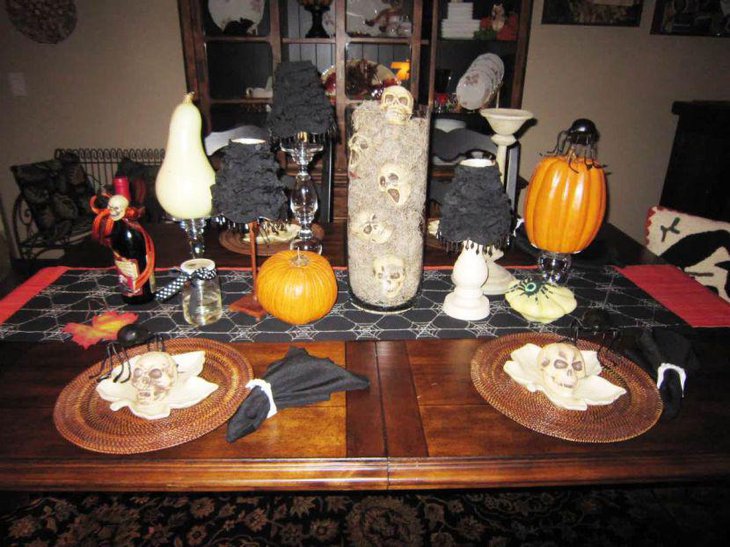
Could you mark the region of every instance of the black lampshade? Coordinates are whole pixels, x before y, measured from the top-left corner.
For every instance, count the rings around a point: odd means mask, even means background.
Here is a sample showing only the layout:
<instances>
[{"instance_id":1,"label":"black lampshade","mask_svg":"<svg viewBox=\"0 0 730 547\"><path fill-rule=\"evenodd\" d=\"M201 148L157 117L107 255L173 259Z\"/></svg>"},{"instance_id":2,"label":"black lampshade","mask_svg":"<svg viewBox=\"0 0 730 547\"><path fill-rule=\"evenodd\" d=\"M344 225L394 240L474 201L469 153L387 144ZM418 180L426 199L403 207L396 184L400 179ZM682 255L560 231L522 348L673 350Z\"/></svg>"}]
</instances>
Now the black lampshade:
<instances>
[{"instance_id":1,"label":"black lampshade","mask_svg":"<svg viewBox=\"0 0 730 547\"><path fill-rule=\"evenodd\" d=\"M512 219L510 201L503 188L498 167L494 165L476 167L462 164L455 168L454 178L444 196L441 208L441 219L439 225L439 238L451 243L458 243L468 240L484 246L502 246L507 240L511 226Z\"/></svg>"}]
</instances>

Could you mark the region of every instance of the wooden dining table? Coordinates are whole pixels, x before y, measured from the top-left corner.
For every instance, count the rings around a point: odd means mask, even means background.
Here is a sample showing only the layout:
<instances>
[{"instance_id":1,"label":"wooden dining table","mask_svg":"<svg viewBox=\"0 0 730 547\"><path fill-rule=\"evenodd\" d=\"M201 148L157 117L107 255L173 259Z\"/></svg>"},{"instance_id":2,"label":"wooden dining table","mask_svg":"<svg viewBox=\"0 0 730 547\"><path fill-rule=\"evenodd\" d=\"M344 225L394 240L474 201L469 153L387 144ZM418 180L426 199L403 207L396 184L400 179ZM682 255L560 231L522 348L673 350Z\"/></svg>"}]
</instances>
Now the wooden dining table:
<instances>
[{"instance_id":1,"label":"wooden dining table","mask_svg":"<svg viewBox=\"0 0 730 547\"><path fill-rule=\"evenodd\" d=\"M661 420L644 434L621 442L601 443L573 442L542 434L521 425L492 407L473 386L469 365L485 338L294 342L316 357L325 357L370 380L370 389L335 393L330 400L303 407L286 409L264 422L259 430L235 442L226 442L225 424L190 442L151 452L123 455L92 452L69 442L57 431L53 420L54 404L67 383L104 356L103 344L84 349L67 341L35 342L0 341L0 490L55 491L203 491L286 490L290 491L481 488L525 486L649 483L725 478L730 474L730 368L728 364L728 329L687 329L702 362L702 370L690 379L678 418ZM157 245L157 265L163 268L178 265L188 254L186 239L177 225L167 223L149 228ZM612 226L605 226L596 244L610 250L629 264L658 262L657 258ZM229 343L252 366L255 377L261 377L269 364L285 355L292 343ZM63 263L76 267L110 267L109 250L90 242L68 252ZM335 266L347 265L343 224L325 225L324 252ZM214 230L208 230L206 254L220 266L249 266L250 258L222 247ZM456 256L429 244L424 261L426 265L452 265ZM502 261L511 265L535 263L533 257L512 248ZM623 343L631 344L630 332Z\"/></svg>"}]
</instances>

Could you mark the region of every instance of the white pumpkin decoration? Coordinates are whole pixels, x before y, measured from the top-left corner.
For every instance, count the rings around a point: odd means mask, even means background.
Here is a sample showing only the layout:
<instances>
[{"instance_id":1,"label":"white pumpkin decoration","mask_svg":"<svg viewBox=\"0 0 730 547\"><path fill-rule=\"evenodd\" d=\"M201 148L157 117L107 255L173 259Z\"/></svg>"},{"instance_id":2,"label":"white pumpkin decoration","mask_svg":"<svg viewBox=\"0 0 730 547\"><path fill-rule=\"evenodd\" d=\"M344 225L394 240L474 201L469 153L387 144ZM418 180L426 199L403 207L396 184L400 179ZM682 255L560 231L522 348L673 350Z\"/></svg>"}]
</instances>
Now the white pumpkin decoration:
<instances>
[{"instance_id":1,"label":"white pumpkin decoration","mask_svg":"<svg viewBox=\"0 0 730 547\"><path fill-rule=\"evenodd\" d=\"M573 311L577 306L577 302L571 290L541 281L515 280L509 286L505 298L511 307L517 311L528 320L543 323L549 323Z\"/></svg>"},{"instance_id":2,"label":"white pumpkin decoration","mask_svg":"<svg viewBox=\"0 0 730 547\"><path fill-rule=\"evenodd\" d=\"M215 173L204 151L201 137L202 119L199 111L192 101L193 93L188 93L172 114L164 160L156 180L156 195L161 206L169 215L177 219L187 219L204 218L211 215L212 207L212 197L210 188L215 182Z\"/></svg>"}]
</instances>

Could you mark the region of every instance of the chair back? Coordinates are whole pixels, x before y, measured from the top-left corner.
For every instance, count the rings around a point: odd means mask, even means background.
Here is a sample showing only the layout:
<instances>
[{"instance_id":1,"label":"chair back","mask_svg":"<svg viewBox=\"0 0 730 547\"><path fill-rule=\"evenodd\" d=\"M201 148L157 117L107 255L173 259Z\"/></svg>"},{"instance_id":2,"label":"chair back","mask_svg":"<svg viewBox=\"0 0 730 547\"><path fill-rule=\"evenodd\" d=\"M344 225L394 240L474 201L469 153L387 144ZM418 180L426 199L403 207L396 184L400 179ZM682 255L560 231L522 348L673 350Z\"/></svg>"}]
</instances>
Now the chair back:
<instances>
[{"instance_id":1,"label":"chair back","mask_svg":"<svg viewBox=\"0 0 730 547\"><path fill-rule=\"evenodd\" d=\"M487 134L467 128L460 128L449 131L434 128L432 133L431 152L442 161L451 162L473 156L477 153L490 155L496 158L497 152L497 146ZM517 185L519 169L520 146L519 142L507 149L507 157L505 179L505 190L510 200L513 210L516 206L517 192ZM432 180L430 184L430 198L438 202L444 191L443 184L449 184L441 181Z\"/></svg>"}]
</instances>

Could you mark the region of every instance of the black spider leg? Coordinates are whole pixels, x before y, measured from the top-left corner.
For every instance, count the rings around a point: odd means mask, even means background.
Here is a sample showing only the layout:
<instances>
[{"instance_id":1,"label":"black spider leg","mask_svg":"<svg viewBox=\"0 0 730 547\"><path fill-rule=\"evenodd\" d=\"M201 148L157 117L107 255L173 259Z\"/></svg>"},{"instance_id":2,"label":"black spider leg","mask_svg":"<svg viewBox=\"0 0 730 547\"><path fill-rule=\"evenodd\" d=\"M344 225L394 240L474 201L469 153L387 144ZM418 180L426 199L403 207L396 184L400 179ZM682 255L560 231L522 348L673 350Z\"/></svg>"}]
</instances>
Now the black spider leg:
<instances>
[{"instance_id":1,"label":"black spider leg","mask_svg":"<svg viewBox=\"0 0 730 547\"><path fill-rule=\"evenodd\" d=\"M99 368L97 374L89 376L90 379L95 378L99 382L100 382L110 377L113 369L113 366L111 354L111 347L114 343L112 342L106 346L106 355L104 359L100 362Z\"/></svg>"},{"instance_id":2,"label":"black spider leg","mask_svg":"<svg viewBox=\"0 0 730 547\"><path fill-rule=\"evenodd\" d=\"M115 346L115 355L117 359L121 359L120 370L118 374L114 377L113 382L126 383L131 377L131 367L129 363L129 357L125 348L122 345L121 350L121 354L117 351ZM121 380L121 377L126 374L125 378Z\"/></svg>"},{"instance_id":3,"label":"black spider leg","mask_svg":"<svg viewBox=\"0 0 730 547\"><path fill-rule=\"evenodd\" d=\"M563 343L570 343L577 346L578 339L580 334L581 330L583 330L582 326L580 322L577 318L573 318L570 324L569 329L568 335L561 338L558 342Z\"/></svg>"},{"instance_id":4,"label":"black spider leg","mask_svg":"<svg viewBox=\"0 0 730 547\"><path fill-rule=\"evenodd\" d=\"M613 363L611 361L608 356L613 350L616 343L620 338L620 330L615 328L607 328L601 332L601 339L598 352L597 353L597 358L600 364L608 368L612 368Z\"/></svg>"},{"instance_id":5,"label":"black spider leg","mask_svg":"<svg viewBox=\"0 0 730 547\"><path fill-rule=\"evenodd\" d=\"M155 343L155 351L166 352L165 340L168 336L165 334L154 334L150 341ZM148 351L149 349L149 342L148 343Z\"/></svg>"}]
</instances>

